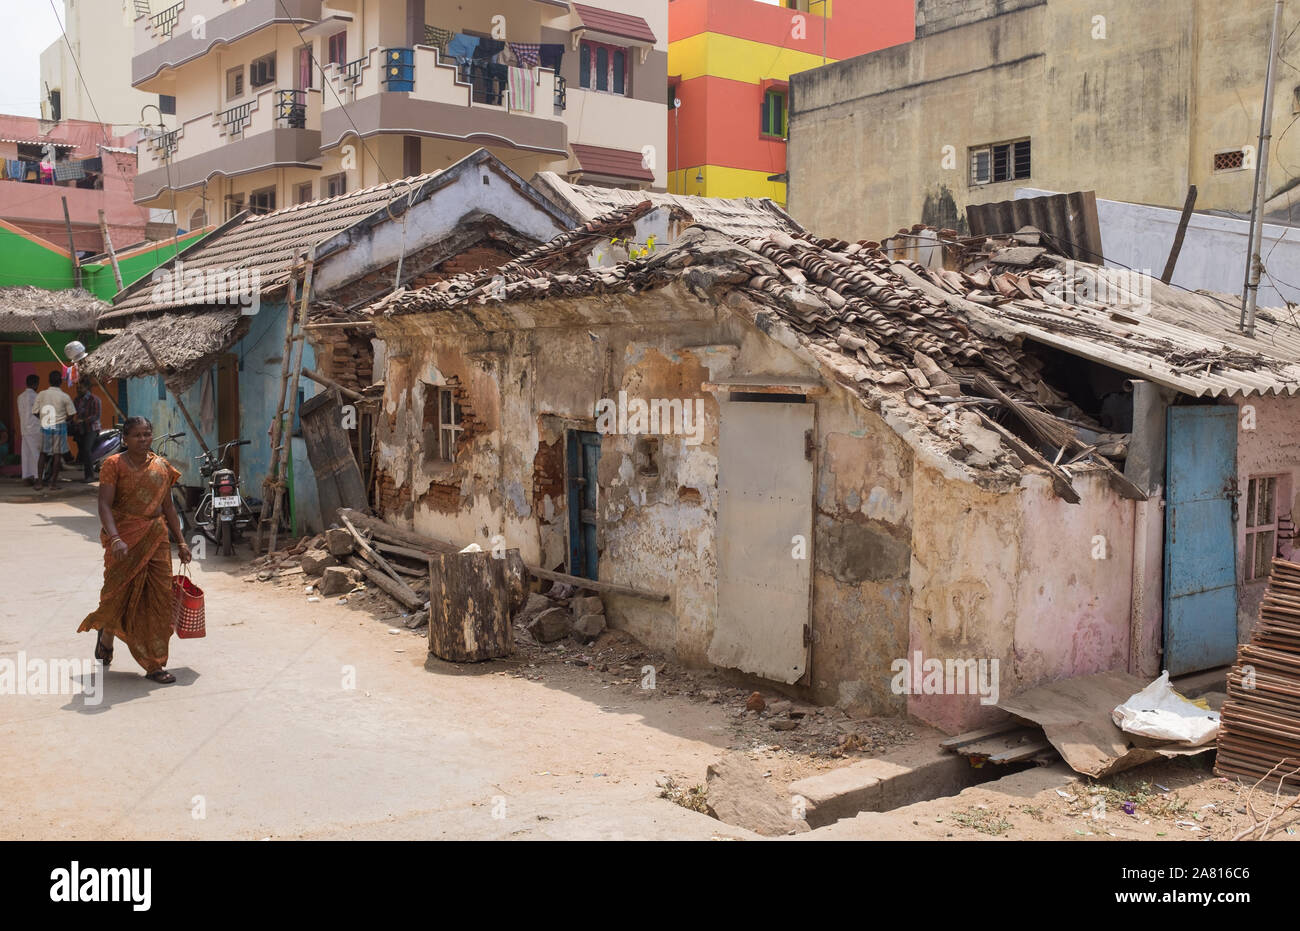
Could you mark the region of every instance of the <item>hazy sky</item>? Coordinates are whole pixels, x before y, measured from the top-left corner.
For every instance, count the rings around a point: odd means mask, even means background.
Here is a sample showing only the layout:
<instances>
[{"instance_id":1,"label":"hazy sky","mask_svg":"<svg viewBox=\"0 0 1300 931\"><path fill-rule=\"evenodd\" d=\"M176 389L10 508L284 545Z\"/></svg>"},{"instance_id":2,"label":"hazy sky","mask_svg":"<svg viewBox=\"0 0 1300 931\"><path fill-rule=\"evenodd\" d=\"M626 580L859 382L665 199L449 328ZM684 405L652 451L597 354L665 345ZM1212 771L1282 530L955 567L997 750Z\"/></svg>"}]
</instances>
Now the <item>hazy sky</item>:
<instances>
[{"instance_id":1,"label":"hazy sky","mask_svg":"<svg viewBox=\"0 0 1300 931\"><path fill-rule=\"evenodd\" d=\"M51 8L50 0L0 0L0 113L34 116L40 116L40 72L39 61L41 52L53 42L61 39L59 23L64 14L63 0L53 0L59 19Z\"/></svg>"}]
</instances>

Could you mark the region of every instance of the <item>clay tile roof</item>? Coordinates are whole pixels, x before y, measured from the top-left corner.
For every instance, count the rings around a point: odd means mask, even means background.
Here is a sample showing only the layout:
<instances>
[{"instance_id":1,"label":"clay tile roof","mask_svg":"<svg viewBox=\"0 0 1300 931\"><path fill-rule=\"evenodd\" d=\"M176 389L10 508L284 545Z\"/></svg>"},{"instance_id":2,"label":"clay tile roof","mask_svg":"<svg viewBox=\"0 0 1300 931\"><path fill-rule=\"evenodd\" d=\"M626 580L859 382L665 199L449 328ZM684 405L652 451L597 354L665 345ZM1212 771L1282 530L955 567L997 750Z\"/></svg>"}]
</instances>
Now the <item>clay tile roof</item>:
<instances>
[{"instance_id":1,"label":"clay tile roof","mask_svg":"<svg viewBox=\"0 0 1300 931\"><path fill-rule=\"evenodd\" d=\"M229 223L181 254L185 272L215 270L226 272L258 271L263 295L285 285L297 253L322 243L417 189L438 173L430 173L285 208L263 215L246 214L236 221ZM115 319L140 313L192 305L186 300L154 302L150 280L147 276L119 297L106 319Z\"/></svg>"},{"instance_id":2,"label":"clay tile roof","mask_svg":"<svg viewBox=\"0 0 1300 931\"><path fill-rule=\"evenodd\" d=\"M654 173L645 166L642 152L575 143L571 147L580 167L583 172L603 176L650 182L654 182Z\"/></svg>"},{"instance_id":3,"label":"clay tile roof","mask_svg":"<svg viewBox=\"0 0 1300 931\"><path fill-rule=\"evenodd\" d=\"M608 35L626 38L654 44L657 40L646 19L632 15L605 10L575 2L572 7L582 23L582 27Z\"/></svg>"}]
</instances>

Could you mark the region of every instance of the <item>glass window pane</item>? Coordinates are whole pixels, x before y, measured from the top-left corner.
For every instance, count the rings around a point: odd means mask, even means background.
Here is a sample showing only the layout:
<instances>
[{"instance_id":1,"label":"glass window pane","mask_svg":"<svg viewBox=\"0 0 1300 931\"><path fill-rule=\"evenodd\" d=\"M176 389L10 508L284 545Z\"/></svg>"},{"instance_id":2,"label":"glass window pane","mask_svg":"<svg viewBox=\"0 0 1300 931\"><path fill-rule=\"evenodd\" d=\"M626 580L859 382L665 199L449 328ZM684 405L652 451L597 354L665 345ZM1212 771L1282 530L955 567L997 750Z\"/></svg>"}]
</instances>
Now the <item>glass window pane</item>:
<instances>
[{"instance_id":1,"label":"glass window pane","mask_svg":"<svg viewBox=\"0 0 1300 931\"><path fill-rule=\"evenodd\" d=\"M622 51L615 51L613 58L613 89L615 93L621 94L625 93L626 64L626 54Z\"/></svg>"},{"instance_id":2,"label":"glass window pane","mask_svg":"<svg viewBox=\"0 0 1300 931\"><path fill-rule=\"evenodd\" d=\"M585 88L589 88L592 86L591 77L591 46L584 41L581 46L580 59L580 85Z\"/></svg>"},{"instance_id":3,"label":"glass window pane","mask_svg":"<svg viewBox=\"0 0 1300 931\"><path fill-rule=\"evenodd\" d=\"M608 49L602 47L597 49L596 62L596 89L601 90L609 90L609 53Z\"/></svg>"}]
</instances>

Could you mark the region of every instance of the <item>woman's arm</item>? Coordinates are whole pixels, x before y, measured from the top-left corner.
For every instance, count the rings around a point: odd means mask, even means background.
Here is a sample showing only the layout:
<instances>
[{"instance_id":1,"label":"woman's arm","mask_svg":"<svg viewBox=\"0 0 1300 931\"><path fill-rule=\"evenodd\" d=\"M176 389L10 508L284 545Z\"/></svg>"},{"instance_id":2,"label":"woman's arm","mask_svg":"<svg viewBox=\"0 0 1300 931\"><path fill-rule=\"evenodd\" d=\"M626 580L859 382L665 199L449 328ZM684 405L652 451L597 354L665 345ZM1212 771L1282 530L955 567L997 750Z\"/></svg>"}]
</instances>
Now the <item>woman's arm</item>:
<instances>
[{"instance_id":1,"label":"woman's arm","mask_svg":"<svg viewBox=\"0 0 1300 931\"><path fill-rule=\"evenodd\" d=\"M183 564L190 562L192 557L190 549L184 538L179 519L172 496L169 492L165 497L163 503L163 511L167 524L172 535L178 542L180 559Z\"/></svg>"},{"instance_id":2,"label":"woman's arm","mask_svg":"<svg viewBox=\"0 0 1300 931\"><path fill-rule=\"evenodd\" d=\"M115 498L115 485L110 482L101 481L99 488L97 505L102 527L104 531L110 538L109 552L114 558L119 559L125 556L128 549L127 545L118 534L111 508Z\"/></svg>"}]
</instances>

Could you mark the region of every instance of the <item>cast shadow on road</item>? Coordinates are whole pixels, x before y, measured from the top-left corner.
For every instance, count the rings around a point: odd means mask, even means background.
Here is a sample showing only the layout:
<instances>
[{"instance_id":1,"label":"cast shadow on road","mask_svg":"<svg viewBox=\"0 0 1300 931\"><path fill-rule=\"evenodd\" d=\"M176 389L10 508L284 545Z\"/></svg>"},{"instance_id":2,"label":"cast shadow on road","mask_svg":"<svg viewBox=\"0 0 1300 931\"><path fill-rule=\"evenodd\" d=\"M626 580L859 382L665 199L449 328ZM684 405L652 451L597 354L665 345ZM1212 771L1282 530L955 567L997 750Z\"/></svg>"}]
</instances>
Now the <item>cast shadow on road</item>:
<instances>
[{"instance_id":1,"label":"cast shadow on road","mask_svg":"<svg viewBox=\"0 0 1300 931\"><path fill-rule=\"evenodd\" d=\"M188 667L169 668L177 682L170 684L157 683L147 679L139 672L117 671L110 670L104 673L100 682L96 683L93 675L82 675L79 680L83 693L75 695L61 710L93 715L109 711L116 705L147 697L157 691L184 688L195 684L200 676L198 672ZM87 700L87 689L92 693L91 700ZM95 693L99 693L97 704L94 699Z\"/></svg>"}]
</instances>

